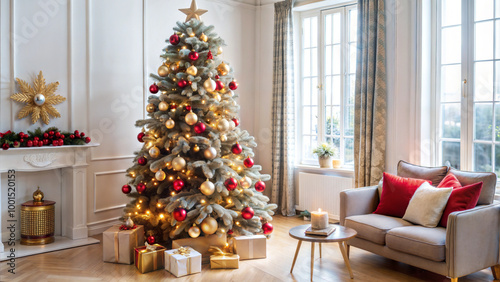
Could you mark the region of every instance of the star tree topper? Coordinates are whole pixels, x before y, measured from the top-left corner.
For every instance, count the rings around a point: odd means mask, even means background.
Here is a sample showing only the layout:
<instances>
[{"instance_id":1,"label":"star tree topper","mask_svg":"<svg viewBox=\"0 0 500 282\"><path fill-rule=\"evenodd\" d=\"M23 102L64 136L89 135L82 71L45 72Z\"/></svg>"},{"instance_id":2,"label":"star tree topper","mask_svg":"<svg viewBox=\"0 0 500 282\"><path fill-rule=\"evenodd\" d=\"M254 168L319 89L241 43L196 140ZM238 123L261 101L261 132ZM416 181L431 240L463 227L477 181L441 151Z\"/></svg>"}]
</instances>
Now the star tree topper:
<instances>
[{"instance_id":1,"label":"star tree topper","mask_svg":"<svg viewBox=\"0 0 500 282\"><path fill-rule=\"evenodd\" d=\"M33 89L26 81L16 78L20 88L20 93L13 94L10 98L16 101L27 104L19 111L17 118L21 119L27 116L31 113L31 120L33 124L37 122L40 117L45 124L49 124L49 115L55 117L60 117L60 113L52 106L58 104L66 100L66 98L59 95L54 95L55 92L60 82L54 82L47 85L46 84L41 70L38 76L33 83Z\"/></svg>"},{"instance_id":2,"label":"star tree topper","mask_svg":"<svg viewBox=\"0 0 500 282\"><path fill-rule=\"evenodd\" d=\"M202 19L199 17L208 11L206 10L197 8L196 0L192 0L192 2L190 8L180 9L179 10L185 14L187 15L185 22L188 22L189 20L194 18L194 19L198 20Z\"/></svg>"}]
</instances>

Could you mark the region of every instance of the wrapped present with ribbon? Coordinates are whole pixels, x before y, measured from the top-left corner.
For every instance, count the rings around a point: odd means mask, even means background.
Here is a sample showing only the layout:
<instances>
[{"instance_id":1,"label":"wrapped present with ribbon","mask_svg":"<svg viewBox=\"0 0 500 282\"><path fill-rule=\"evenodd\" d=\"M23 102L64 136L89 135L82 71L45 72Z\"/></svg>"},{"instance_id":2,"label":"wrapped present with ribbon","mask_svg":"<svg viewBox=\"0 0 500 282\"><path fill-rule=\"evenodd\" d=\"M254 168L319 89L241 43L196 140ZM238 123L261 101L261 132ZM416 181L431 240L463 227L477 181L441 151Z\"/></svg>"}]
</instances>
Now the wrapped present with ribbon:
<instances>
[{"instance_id":1,"label":"wrapped present with ribbon","mask_svg":"<svg viewBox=\"0 0 500 282\"><path fill-rule=\"evenodd\" d=\"M235 253L240 256L240 260L253 259L266 258L267 253L266 246L267 242L266 236L262 235L255 235L251 236L239 236L233 238L233 245Z\"/></svg>"},{"instance_id":2,"label":"wrapped present with ribbon","mask_svg":"<svg viewBox=\"0 0 500 282\"><path fill-rule=\"evenodd\" d=\"M146 241L145 246L135 248L134 258L134 262L137 268L141 273L145 273L153 271L164 268L164 257L163 253L166 249L166 248L158 244L149 245Z\"/></svg>"},{"instance_id":3,"label":"wrapped present with ribbon","mask_svg":"<svg viewBox=\"0 0 500 282\"><path fill-rule=\"evenodd\" d=\"M135 247L144 245L144 229L142 225L135 225L135 228L126 230L122 230L122 226L118 225L114 225L103 233L103 261L124 264L132 264L134 261L134 249Z\"/></svg>"},{"instance_id":4,"label":"wrapped present with ribbon","mask_svg":"<svg viewBox=\"0 0 500 282\"><path fill-rule=\"evenodd\" d=\"M179 247L178 249L174 249L165 251L165 269L177 277L193 274L202 272L201 271L202 255L191 247Z\"/></svg>"},{"instance_id":5,"label":"wrapped present with ribbon","mask_svg":"<svg viewBox=\"0 0 500 282\"><path fill-rule=\"evenodd\" d=\"M211 246L214 246L222 248L226 245L227 237L225 233L223 234L217 234L206 236L202 236L195 238L186 238L174 240L172 242L172 249L177 249L183 246L188 246L192 248L198 252L202 255L202 264L208 264L210 261L210 255L211 255L208 251Z\"/></svg>"},{"instance_id":6,"label":"wrapped present with ribbon","mask_svg":"<svg viewBox=\"0 0 500 282\"><path fill-rule=\"evenodd\" d=\"M212 254L210 258L210 261L211 269L238 269L239 267L239 255L234 254L230 252L226 252L221 249L221 248L213 246L209 248L209 252Z\"/></svg>"}]
</instances>

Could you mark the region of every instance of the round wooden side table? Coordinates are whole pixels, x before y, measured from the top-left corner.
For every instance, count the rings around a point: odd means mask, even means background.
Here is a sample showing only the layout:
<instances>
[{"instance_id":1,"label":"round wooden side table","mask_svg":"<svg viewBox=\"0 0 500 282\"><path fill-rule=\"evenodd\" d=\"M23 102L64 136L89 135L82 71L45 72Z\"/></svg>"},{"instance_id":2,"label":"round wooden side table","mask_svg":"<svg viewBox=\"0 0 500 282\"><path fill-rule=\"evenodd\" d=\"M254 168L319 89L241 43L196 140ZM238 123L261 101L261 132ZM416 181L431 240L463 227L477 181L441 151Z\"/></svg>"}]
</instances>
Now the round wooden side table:
<instances>
[{"instance_id":1,"label":"round wooden side table","mask_svg":"<svg viewBox=\"0 0 500 282\"><path fill-rule=\"evenodd\" d=\"M289 234L292 238L299 240L297 246L290 273L292 273L301 245L303 241L311 242L311 282L313 279L314 255L314 249L315 243L319 243L320 257L322 257L322 253L321 244L326 243L338 242L339 247L341 252L346 266L349 272L351 280L353 276L352 270L350 266L348 255L348 250L346 250L346 241L356 236L357 232L353 229L346 227L338 225L334 225L336 228L334 232L327 236L310 235L306 235L305 231L311 224L307 224L305 225L297 226L290 229Z\"/></svg>"}]
</instances>

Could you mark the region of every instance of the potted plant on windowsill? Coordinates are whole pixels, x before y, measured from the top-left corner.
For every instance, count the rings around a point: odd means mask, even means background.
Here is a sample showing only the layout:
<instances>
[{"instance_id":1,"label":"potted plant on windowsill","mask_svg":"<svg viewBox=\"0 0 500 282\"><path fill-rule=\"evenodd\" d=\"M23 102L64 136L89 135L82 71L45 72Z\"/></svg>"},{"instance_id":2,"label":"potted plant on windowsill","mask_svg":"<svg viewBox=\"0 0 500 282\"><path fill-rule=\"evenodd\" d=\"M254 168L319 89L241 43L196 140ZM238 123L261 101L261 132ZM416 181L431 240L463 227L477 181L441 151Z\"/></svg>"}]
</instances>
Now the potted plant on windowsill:
<instances>
[{"instance_id":1,"label":"potted plant on windowsill","mask_svg":"<svg viewBox=\"0 0 500 282\"><path fill-rule=\"evenodd\" d=\"M320 167L323 168L331 168L332 166L332 158L335 154L335 148L329 144L328 143L324 143L320 145L319 145L313 150L313 154L317 155L319 160Z\"/></svg>"}]
</instances>

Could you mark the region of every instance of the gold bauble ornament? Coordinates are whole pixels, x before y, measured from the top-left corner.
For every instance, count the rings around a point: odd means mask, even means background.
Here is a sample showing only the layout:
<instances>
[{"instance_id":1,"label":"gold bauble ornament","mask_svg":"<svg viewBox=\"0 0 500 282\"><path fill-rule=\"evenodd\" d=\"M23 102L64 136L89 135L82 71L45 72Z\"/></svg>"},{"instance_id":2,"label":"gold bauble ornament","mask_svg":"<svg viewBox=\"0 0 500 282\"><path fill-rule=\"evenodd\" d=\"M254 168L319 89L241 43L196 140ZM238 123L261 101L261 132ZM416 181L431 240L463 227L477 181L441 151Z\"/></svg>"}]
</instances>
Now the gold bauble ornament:
<instances>
[{"instance_id":1,"label":"gold bauble ornament","mask_svg":"<svg viewBox=\"0 0 500 282\"><path fill-rule=\"evenodd\" d=\"M217 55L218 55L222 54L223 50L223 49L220 45L217 50Z\"/></svg>"},{"instance_id":2,"label":"gold bauble ornament","mask_svg":"<svg viewBox=\"0 0 500 282\"><path fill-rule=\"evenodd\" d=\"M210 92L211 93L215 91L216 87L216 82L210 78L208 78L203 84L204 87L206 91Z\"/></svg>"},{"instance_id":3,"label":"gold bauble ornament","mask_svg":"<svg viewBox=\"0 0 500 282\"><path fill-rule=\"evenodd\" d=\"M188 233L191 238L196 238L200 235L201 231L200 231L199 227L195 226L193 226L189 228Z\"/></svg>"},{"instance_id":4,"label":"gold bauble ornament","mask_svg":"<svg viewBox=\"0 0 500 282\"><path fill-rule=\"evenodd\" d=\"M252 184L252 180L249 177L245 176L244 177L240 179L240 184L244 189L248 189L251 185Z\"/></svg>"},{"instance_id":5,"label":"gold bauble ornament","mask_svg":"<svg viewBox=\"0 0 500 282\"><path fill-rule=\"evenodd\" d=\"M158 107L160 111L167 111L169 109L169 105L165 102L163 101L159 103Z\"/></svg>"},{"instance_id":6,"label":"gold bauble ornament","mask_svg":"<svg viewBox=\"0 0 500 282\"><path fill-rule=\"evenodd\" d=\"M207 42L208 40L208 38L203 32L200 36L200 40L203 40L201 41Z\"/></svg>"},{"instance_id":7,"label":"gold bauble ornament","mask_svg":"<svg viewBox=\"0 0 500 282\"><path fill-rule=\"evenodd\" d=\"M214 159L217 155L217 153L216 149L212 147L208 147L208 148L204 150L204 156L205 158L210 160Z\"/></svg>"},{"instance_id":8,"label":"gold bauble ornament","mask_svg":"<svg viewBox=\"0 0 500 282\"><path fill-rule=\"evenodd\" d=\"M153 146L153 147L149 149L149 155L153 158L157 158L159 156L160 152L159 148L155 146Z\"/></svg>"},{"instance_id":9,"label":"gold bauble ornament","mask_svg":"<svg viewBox=\"0 0 500 282\"><path fill-rule=\"evenodd\" d=\"M223 142L227 141L227 136L225 134L221 134L220 136L220 140Z\"/></svg>"},{"instance_id":10,"label":"gold bauble ornament","mask_svg":"<svg viewBox=\"0 0 500 282\"><path fill-rule=\"evenodd\" d=\"M213 234L217 231L218 227L218 224L216 220L212 217L206 217L201 224L201 228L203 232L207 235L209 235Z\"/></svg>"},{"instance_id":11,"label":"gold bauble ornament","mask_svg":"<svg viewBox=\"0 0 500 282\"><path fill-rule=\"evenodd\" d=\"M146 111L149 113L153 113L154 112L156 108L155 105L150 103L150 105L149 103L146 107Z\"/></svg>"},{"instance_id":12,"label":"gold bauble ornament","mask_svg":"<svg viewBox=\"0 0 500 282\"><path fill-rule=\"evenodd\" d=\"M217 67L217 71L218 71L220 75L224 76L228 74L230 70L230 69L229 65L223 62Z\"/></svg>"},{"instance_id":13,"label":"gold bauble ornament","mask_svg":"<svg viewBox=\"0 0 500 282\"><path fill-rule=\"evenodd\" d=\"M191 66L186 69L186 73L189 75L195 76L197 73L197 69L196 67L192 65L193 66Z\"/></svg>"},{"instance_id":14,"label":"gold bauble ornament","mask_svg":"<svg viewBox=\"0 0 500 282\"><path fill-rule=\"evenodd\" d=\"M170 70L173 71L177 71L179 69L179 65L176 63L172 63L170 66Z\"/></svg>"},{"instance_id":15,"label":"gold bauble ornament","mask_svg":"<svg viewBox=\"0 0 500 282\"><path fill-rule=\"evenodd\" d=\"M228 130L229 128L229 123L226 119L223 119L219 120L217 124L217 128L218 130L223 132Z\"/></svg>"},{"instance_id":16,"label":"gold bauble ornament","mask_svg":"<svg viewBox=\"0 0 500 282\"><path fill-rule=\"evenodd\" d=\"M164 171L162 170L160 170L155 173L155 178L159 181L163 181L166 177L166 175Z\"/></svg>"},{"instance_id":17,"label":"gold bauble ornament","mask_svg":"<svg viewBox=\"0 0 500 282\"><path fill-rule=\"evenodd\" d=\"M200 189L200 190L204 195L209 196L213 194L215 190L215 187L213 183L208 180L207 180L201 184Z\"/></svg>"},{"instance_id":18,"label":"gold bauble ornament","mask_svg":"<svg viewBox=\"0 0 500 282\"><path fill-rule=\"evenodd\" d=\"M158 69L158 75L161 77L166 77L169 73L169 68L167 66L163 65L161 65Z\"/></svg>"},{"instance_id":19,"label":"gold bauble ornament","mask_svg":"<svg viewBox=\"0 0 500 282\"><path fill-rule=\"evenodd\" d=\"M186 162L185 159L179 156L175 158L174 158L172 162L172 166L173 170L177 171L181 171L186 166Z\"/></svg>"},{"instance_id":20,"label":"gold bauble ornament","mask_svg":"<svg viewBox=\"0 0 500 282\"><path fill-rule=\"evenodd\" d=\"M165 122L165 126L169 129L171 129L175 127L175 121L170 118Z\"/></svg>"},{"instance_id":21,"label":"gold bauble ornament","mask_svg":"<svg viewBox=\"0 0 500 282\"><path fill-rule=\"evenodd\" d=\"M185 116L185 121L188 125L192 125L196 124L198 120L198 116L196 114L191 111Z\"/></svg>"},{"instance_id":22,"label":"gold bauble ornament","mask_svg":"<svg viewBox=\"0 0 500 282\"><path fill-rule=\"evenodd\" d=\"M199 152L200 149L198 145L195 145L193 149L195 152Z\"/></svg>"}]
</instances>

